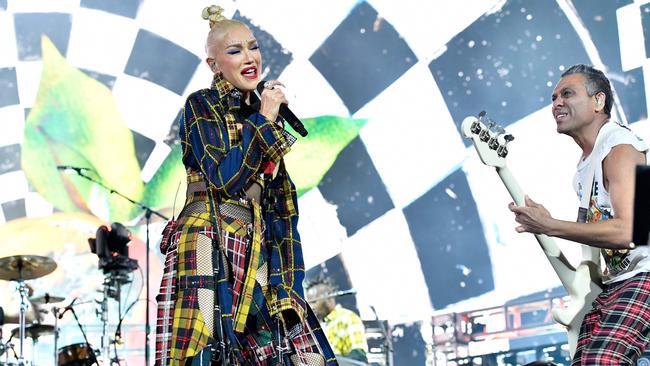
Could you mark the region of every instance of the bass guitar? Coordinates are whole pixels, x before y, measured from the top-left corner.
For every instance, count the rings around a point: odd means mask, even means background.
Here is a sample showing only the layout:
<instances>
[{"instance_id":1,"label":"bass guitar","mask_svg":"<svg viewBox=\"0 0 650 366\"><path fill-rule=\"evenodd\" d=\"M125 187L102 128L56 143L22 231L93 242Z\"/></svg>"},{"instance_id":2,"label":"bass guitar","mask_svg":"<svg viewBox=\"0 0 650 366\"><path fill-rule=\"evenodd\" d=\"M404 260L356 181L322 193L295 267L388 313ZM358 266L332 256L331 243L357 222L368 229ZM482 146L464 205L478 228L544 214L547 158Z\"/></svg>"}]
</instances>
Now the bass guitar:
<instances>
[{"instance_id":1,"label":"bass guitar","mask_svg":"<svg viewBox=\"0 0 650 366\"><path fill-rule=\"evenodd\" d=\"M580 327L585 314L590 310L592 302L601 291L600 253L598 249L580 244L582 248L582 257L579 265L575 268L565 256L552 238L545 235L535 234L536 239L570 297L570 301L566 307L553 309L552 314L555 321L566 327L571 356L575 353ZM480 159L485 165L494 167L506 188L517 205L524 205L524 194L522 190L506 164L506 158L508 154L507 144L515 138L511 135L506 133L502 127L498 126L485 116L485 112L481 112L478 117L471 116L464 119L461 125L462 134L467 138L471 139Z\"/></svg>"}]
</instances>

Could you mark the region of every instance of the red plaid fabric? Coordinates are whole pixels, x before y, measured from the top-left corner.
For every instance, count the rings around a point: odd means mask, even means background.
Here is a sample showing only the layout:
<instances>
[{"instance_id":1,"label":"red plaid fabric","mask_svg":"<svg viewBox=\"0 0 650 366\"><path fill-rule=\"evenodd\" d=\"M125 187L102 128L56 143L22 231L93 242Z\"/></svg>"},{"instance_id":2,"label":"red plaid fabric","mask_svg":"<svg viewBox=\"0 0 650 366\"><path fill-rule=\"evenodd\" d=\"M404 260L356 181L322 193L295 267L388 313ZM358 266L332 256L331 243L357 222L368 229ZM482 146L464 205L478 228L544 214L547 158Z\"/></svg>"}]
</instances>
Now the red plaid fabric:
<instances>
[{"instance_id":1,"label":"red plaid fabric","mask_svg":"<svg viewBox=\"0 0 650 366\"><path fill-rule=\"evenodd\" d=\"M160 244L160 249L161 253L166 253L169 249L173 242L173 236L175 233L178 225L177 221L172 219L168 221L161 235L162 236Z\"/></svg>"},{"instance_id":2,"label":"red plaid fabric","mask_svg":"<svg viewBox=\"0 0 650 366\"><path fill-rule=\"evenodd\" d=\"M242 293L246 271L245 271L247 259L247 242L246 238L224 230L222 232L222 245L226 248L226 252L229 264L232 266L232 282L233 296L232 305L233 303L232 314L236 313L236 306L239 302L239 298Z\"/></svg>"},{"instance_id":3,"label":"red plaid fabric","mask_svg":"<svg viewBox=\"0 0 650 366\"><path fill-rule=\"evenodd\" d=\"M593 308L585 317L582 324L576 352L571 366L584 365L635 365L637 360L644 351L648 344L650 331L650 273L644 272L624 281L618 282L606 287L593 303Z\"/></svg>"},{"instance_id":4,"label":"red plaid fabric","mask_svg":"<svg viewBox=\"0 0 650 366\"><path fill-rule=\"evenodd\" d=\"M177 259L177 249L174 243L172 247L173 239L169 239L170 241L165 247L166 251L165 266L159 292L156 298L157 302L156 344L156 352L155 359L163 365L168 365L172 339L172 326L174 311L174 306L176 299L176 293L177 271L176 267ZM173 233L168 236L173 236Z\"/></svg>"}]
</instances>

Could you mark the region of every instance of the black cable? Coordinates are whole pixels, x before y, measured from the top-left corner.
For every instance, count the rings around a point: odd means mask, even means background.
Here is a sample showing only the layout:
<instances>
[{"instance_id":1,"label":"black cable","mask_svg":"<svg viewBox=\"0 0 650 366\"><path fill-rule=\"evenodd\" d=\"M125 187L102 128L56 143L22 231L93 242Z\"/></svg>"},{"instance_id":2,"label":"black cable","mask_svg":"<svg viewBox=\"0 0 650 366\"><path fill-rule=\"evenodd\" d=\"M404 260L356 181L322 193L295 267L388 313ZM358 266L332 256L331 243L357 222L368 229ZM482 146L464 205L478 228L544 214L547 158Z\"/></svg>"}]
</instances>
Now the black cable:
<instances>
[{"instance_id":1,"label":"black cable","mask_svg":"<svg viewBox=\"0 0 650 366\"><path fill-rule=\"evenodd\" d=\"M117 347L117 343L115 339L113 343L114 348L114 352L115 356L113 360L112 358L111 365L113 365L113 363L117 363L118 366L120 366L119 357L118 358Z\"/></svg>"},{"instance_id":2,"label":"black cable","mask_svg":"<svg viewBox=\"0 0 650 366\"><path fill-rule=\"evenodd\" d=\"M133 279L129 282L128 287L128 289L126 294L124 297L124 301L122 301L126 304L127 303L131 292L133 287L133 280L135 279ZM120 310L120 309L124 308L122 306L121 300L120 303L118 305L118 317L121 317Z\"/></svg>"},{"instance_id":3,"label":"black cable","mask_svg":"<svg viewBox=\"0 0 650 366\"><path fill-rule=\"evenodd\" d=\"M113 343L114 347L115 357L110 363L116 362L120 366L119 359L117 348L117 343L118 339L121 339L121 325L126 316L136 303L142 300L138 298L131 303L125 310L123 314L118 314L118 318L119 320L115 330ZM141 293L144 287L143 277L144 277L142 268L138 263L137 267L139 271L141 280L140 288L137 294ZM134 279L132 279L129 285L129 290L125 299L127 300L132 288L132 286Z\"/></svg>"},{"instance_id":4,"label":"black cable","mask_svg":"<svg viewBox=\"0 0 650 366\"><path fill-rule=\"evenodd\" d=\"M121 325L126 316L132 307L138 302L142 300L147 300L145 299L141 299L139 298L135 300L125 309L124 314L118 314L119 321L115 331L114 338L120 337L121 339ZM138 263L138 268L140 275L141 281L140 288L138 292L139 295L142 291L144 287L143 276L144 278L143 271L140 265Z\"/></svg>"},{"instance_id":5,"label":"black cable","mask_svg":"<svg viewBox=\"0 0 650 366\"><path fill-rule=\"evenodd\" d=\"M93 362L99 366L100 366L98 360L94 351L88 340L87 336L73 308L74 307L70 307L70 310L74 317L81 331L91 356L91 361L95 361Z\"/></svg>"}]
</instances>

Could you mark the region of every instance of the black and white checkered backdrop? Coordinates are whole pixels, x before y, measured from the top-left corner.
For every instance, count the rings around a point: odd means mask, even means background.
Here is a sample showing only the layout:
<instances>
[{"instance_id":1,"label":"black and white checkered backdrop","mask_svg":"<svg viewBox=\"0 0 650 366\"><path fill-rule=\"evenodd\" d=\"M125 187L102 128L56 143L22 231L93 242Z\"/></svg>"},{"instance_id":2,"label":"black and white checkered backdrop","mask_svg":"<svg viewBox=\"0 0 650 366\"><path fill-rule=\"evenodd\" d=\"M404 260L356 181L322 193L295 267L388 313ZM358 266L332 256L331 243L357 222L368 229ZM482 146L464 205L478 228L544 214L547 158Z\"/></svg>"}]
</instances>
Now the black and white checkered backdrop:
<instances>
[{"instance_id":1,"label":"black and white checkered backdrop","mask_svg":"<svg viewBox=\"0 0 650 366\"><path fill-rule=\"evenodd\" d=\"M261 43L267 78L278 78L286 84L292 110L301 118L329 115L368 119L358 135L343 149L318 186L300 197L300 230L310 276L323 269L340 278L339 287L351 286L357 290L356 302L363 317L374 317L368 308L373 305L380 317L394 324L428 319L435 311L483 307L560 285L531 236L517 234L506 206L510 198L492 169L481 165L469 143L460 136L459 126L464 117L486 110L515 136L508 163L527 193L560 218L573 219L577 202L570 183L579 152L571 139L556 134L550 111L550 92L564 69L575 63L590 63L607 70L617 97L616 118L629 124L640 136L650 140L647 118L650 98L650 6L648 1L623 0L601 1L580 0L534 1L519 0L405 1L222 1L229 15L250 24ZM203 62L207 26L198 16L206 1L0 0L0 173L0 223L50 215L56 209L31 187L21 168L21 145L25 120L35 100L41 78L41 35L47 35L68 63L108 86L133 136L143 181L150 179L171 150L178 112L189 92L208 86L211 74ZM571 257L579 254L571 243L560 242ZM0 238L0 256L11 240Z\"/></svg>"}]
</instances>

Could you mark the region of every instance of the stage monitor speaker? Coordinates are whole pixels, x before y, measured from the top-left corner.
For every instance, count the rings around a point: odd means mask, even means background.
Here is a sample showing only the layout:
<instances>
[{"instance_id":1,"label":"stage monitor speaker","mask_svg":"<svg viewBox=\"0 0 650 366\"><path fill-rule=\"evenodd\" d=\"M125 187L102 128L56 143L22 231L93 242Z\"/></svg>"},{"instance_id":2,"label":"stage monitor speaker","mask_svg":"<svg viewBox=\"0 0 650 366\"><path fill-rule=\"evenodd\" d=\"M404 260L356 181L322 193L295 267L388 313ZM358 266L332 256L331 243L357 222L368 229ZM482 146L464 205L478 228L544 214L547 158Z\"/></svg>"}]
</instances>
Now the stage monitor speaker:
<instances>
[{"instance_id":1,"label":"stage monitor speaker","mask_svg":"<svg viewBox=\"0 0 650 366\"><path fill-rule=\"evenodd\" d=\"M634 204L633 235L633 242L637 245L649 245L650 221L650 166L645 166L639 165L636 169Z\"/></svg>"}]
</instances>

